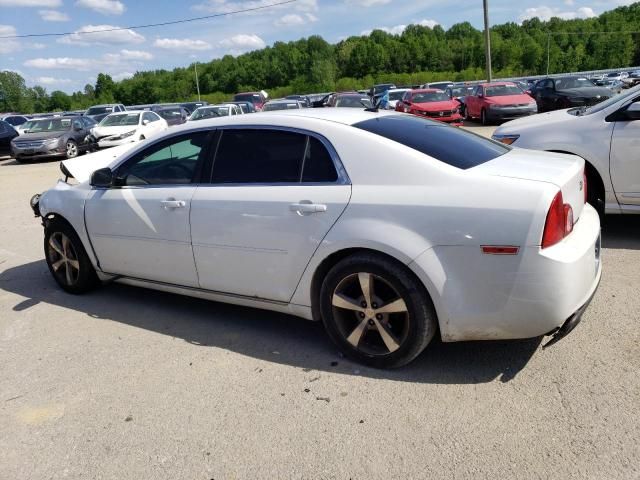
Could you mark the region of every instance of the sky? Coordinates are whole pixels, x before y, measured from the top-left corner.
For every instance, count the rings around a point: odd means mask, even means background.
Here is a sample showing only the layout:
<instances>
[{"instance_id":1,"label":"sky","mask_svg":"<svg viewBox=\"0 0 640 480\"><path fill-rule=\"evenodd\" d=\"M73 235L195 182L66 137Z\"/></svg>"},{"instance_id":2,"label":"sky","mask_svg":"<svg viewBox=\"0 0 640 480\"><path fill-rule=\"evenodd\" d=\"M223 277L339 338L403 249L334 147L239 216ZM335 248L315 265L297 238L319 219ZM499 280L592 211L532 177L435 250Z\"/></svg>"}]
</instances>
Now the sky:
<instances>
[{"instance_id":1,"label":"sky","mask_svg":"<svg viewBox=\"0 0 640 480\"><path fill-rule=\"evenodd\" d=\"M94 84L98 73L108 73L116 80L131 77L137 70L167 69L210 60L228 54L236 55L281 41L289 41L318 34L333 44L352 35L368 34L372 29L380 28L393 33L401 33L407 24L417 23L428 26L442 25L445 29L456 23L468 21L479 29L483 29L482 0L297 0L292 3L249 13L237 14L196 22L152 28L56 37L41 37L18 39L0 39L0 70L12 70L22 74L28 86L43 85L48 91L59 90L69 92L80 90L88 83ZM0 0L0 36L68 32L78 32L156 23L233 11L276 3L280 0ZM546 20L553 16L564 18L588 18L622 5L631 4L632 0L489 0L491 24L518 22L534 17Z\"/></svg>"}]
</instances>

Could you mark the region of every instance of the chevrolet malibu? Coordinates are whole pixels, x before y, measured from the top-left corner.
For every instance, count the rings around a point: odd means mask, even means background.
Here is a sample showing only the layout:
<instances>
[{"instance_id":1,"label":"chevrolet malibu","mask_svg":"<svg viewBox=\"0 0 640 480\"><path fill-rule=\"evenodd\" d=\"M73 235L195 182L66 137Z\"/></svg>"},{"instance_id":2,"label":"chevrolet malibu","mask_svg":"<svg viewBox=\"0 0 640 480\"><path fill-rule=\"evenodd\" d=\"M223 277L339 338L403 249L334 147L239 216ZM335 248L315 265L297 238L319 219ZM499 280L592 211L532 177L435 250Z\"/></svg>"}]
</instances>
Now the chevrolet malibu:
<instances>
[{"instance_id":1,"label":"chevrolet malibu","mask_svg":"<svg viewBox=\"0 0 640 480\"><path fill-rule=\"evenodd\" d=\"M410 115L350 109L302 110L210 119L176 127L140 144L123 146L62 163L65 180L31 201L32 209L43 218L45 257L53 278L67 293L84 293L101 282L110 281L286 313L322 322L331 338L345 354L374 367L398 367L418 356L438 332L444 342L553 336L554 343L575 327L596 289L601 275L599 216L585 200L581 157L516 149L434 121Z\"/></svg>"}]
</instances>

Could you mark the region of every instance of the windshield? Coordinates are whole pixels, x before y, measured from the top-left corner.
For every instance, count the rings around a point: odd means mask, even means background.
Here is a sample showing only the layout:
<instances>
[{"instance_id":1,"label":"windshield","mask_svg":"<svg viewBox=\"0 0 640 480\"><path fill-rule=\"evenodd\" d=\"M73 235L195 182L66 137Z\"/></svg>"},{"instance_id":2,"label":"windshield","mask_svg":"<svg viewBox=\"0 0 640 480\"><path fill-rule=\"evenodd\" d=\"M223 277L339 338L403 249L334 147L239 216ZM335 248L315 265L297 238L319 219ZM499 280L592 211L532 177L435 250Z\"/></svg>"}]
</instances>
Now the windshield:
<instances>
[{"instance_id":1,"label":"windshield","mask_svg":"<svg viewBox=\"0 0 640 480\"><path fill-rule=\"evenodd\" d=\"M263 111L274 111L279 110L298 109L299 107L298 103L296 102L294 103L282 102L280 103L268 103L264 105Z\"/></svg>"},{"instance_id":2,"label":"windshield","mask_svg":"<svg viewBox=\"0 0 640 480\"><path fill-rule=\"evenodd\" d=\"M640 85L638 85L630 89L625 93L620 94L612 97L597 104L585 110L584 114L587 115L599 112L615 104L623 104L630 99L640 95Z\"/></svg>"},{"instance_id":3,"label":"windshield","mask_svg":"<svg viewBox=\"0 0 640 480\"><path fill-rule=\"evenodd\" d=\"M438 91L436 92L426 92L418 93L414 94L411 101L414 103L424 103L445 101L449 101L450 99L444 91Z\"/></svg>"},{"instance_id":4,"label":"windshield","mask_svg":"<svg viewBox=\"0 0 640 480\"><path fill-rule=\"evenodd\" d=\"M359 108L371 108L372 106L371 100L367 97L359 96L342 96L337 99L336 103L336 107Z\"/></svg>"},{"instance_id":5,"label":"windshield","mask_svg":"<svg viewBox=\"0 0 640 480\"><path fill-rule=\"evenodd\" d=\"M563 78L555 79L556 90L560 90L577 88L590 87L594 87L594 84L586 78L572 77L567 78Z\"/></svg>"},{"instance_id":6,"label":"windshield","mask_svg":"<svg viewBox=\"0 0 640 480\"><path fill-rule=\"evenodd\" d=\"M113 107L92 107L87 110L86 116L87 115L98 115L106 113L110 113L113 111Z\"/></svg>"},{"instance_id":7,"label":"windshield","mask_svg":"<svg viewBox=\"0 0 640 480\"><path fill-rule=\"evenodd\" d=\"M140 115L139 113L129 113L127 114L113 114L109 115L102 120L99 124L99 126L129 126L138 125L139 121Z\"/></svg>"},{"instance_id":8,"label":"windshield","mask_svg":"<svg viewBox=\"0 0 640 480\"><path fill-rule=\"evenodd\" d=\"M52 118L54 119L40 120L35 121L29 129L29 133L49 132L58 131L65 131L70 129L72 118Z\"/></svg>"},{"instance_id":9,"label":"windshield","mask_svg":"<svg viewBox=\"0 0 640 480\"><path fill-rule=\"evenodd\" d=\"M252 104L257 104L261 103L261 99L259 95L257 94L236 94L234 97L234 101L248 101L254 103Z\"/></svg>"},{"instance_id":10,"label":"windshield","mask_svg":"<svg viewBox=\"0 0 640 480\"><path fill-rule=\"evenodd\" d=\"M613 73L611 73L606 76L609 78L614 78L619 76L620 74L615 72Z\"/></svg>"},{"instance_id":11,"label":"windshield","mask_svg":"<svg viewBox=\"0 0 640 480\"><path fill-rule=\"evenodd\" d=\"M389 94L389 100L392 101L400 100L403 96L407 90L401 90L397 91L390 91Z\"/></svg>"},{"instance_id":12,"label":"windshield","mask_svg":"<svg viewBox=\"0 0 640 480\"><path fill-rule=\"evenodd\" d=\"M21 125L21 129L24 131L29 130L31 129L35 122L34 120L30 120Z\"/></svg>"},{"instance_id":13,"label":"windshield","mask_svg":"<svg viewBox=\"0 0 640 480\"><path fill-rule=\"evenodd\" d=\"M224 106L220 106L218 107L202 107L195 110L191 116L189 120L198 120L208 118L219 117L224 116L228 116L229 114L230 107Z\"/></svg>"},{"instance_id":14,"label":"windshield","mask_svg":"<svg viewBox=\"0 0 640 480\"><path fill-rule=\"evenodd\" d=\"M467 87L455 87L451 88L451 90L452 96L456 97L460 97L464 96L471 95L472 91L473 91L474 87L469 86Z\"/></svg>"},{"instance_id":15,"label":"windshield","mask_svg":"<svg viewBox=\"0 0 640 480\"><path fill-rule=\"evenodd\" d=\"M499 85L497 86L491 86L485 88L485 96L488 97L506 96L515 95L522 95L523 93L522 89L515 85Z\"/></svg>"},{"instance_id":16,"label":"windshield","mask_svg":"<svg viewBox=\"0 0 640 480\"><path fill-rule=\"evenodd\" d=\"M182 111L179 109L163 109L165 110L160 110L156 111L156 113L165 119L169 120L179 118L183 117L182 116Z\"/></svg>"}]
</instances>

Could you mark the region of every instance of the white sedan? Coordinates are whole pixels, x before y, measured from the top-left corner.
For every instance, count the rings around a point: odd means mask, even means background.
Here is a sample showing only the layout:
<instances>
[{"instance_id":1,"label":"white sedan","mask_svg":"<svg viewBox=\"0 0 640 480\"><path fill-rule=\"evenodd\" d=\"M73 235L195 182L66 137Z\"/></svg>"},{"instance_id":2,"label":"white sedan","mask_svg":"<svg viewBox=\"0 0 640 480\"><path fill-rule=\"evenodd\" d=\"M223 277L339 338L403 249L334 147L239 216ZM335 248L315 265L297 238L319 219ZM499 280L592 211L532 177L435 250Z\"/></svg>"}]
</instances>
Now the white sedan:
<instances>
[{"instance_id":1,"label":"white sedan","mask_svg":"<svg viewBox=\"0 0 640 480\"><path fill-rule=\"evenodd\" d=\"M569 153L582 157L586 163L586 179L588 186L589 202L597 208L600 213L614 214L627 213L640 213L640 150L639 146L640 130L640 85L589 108L582 107L556 111L513 121L505 124L495 131L493 138L504 143L518 147L549 151Z\"/></svg>"},{"instance_id":2,"label":"white sedan","mask_svg":"<svg viewBox=\"0 0 640 480\"><path fill-rule=\"evenodd\" d=\"M97 141L99 148L104 148L122 145L128 143L137 142L158 134L168 128L167 122L153 111L127 111L125 112L112 113L107 116L96 126L90 131Z\"/></svg>"},{"instance_id":3,"label":"white sedan","mask_svg":"<svg viewBox=\"0 0 640 480\"><path fill-rule=\"evenodd\" d=\"M514 149L447 125L408 115L351 109L301 110L211 119L178 126L144 143L115 153L107 150L63 163L63 173L76 177L77 186L63 182L31 200L34 212L43 218L46 260L55 281L67 292L82 293L106 280L287 313L323 322L330 337L348 356L377 367L396 367L414 360L438 331L444 341L512 339L552 335L556 341L575 327L597 287L601 275L599 216L586 202L582 184L584 161L574 156Z\"/></svg>"},{"instance_id":4,"label":"white sedan","mask_svg":"<svg viewBox=\"0 0 640 480\"><path fill-rule=\"evenodd\" d=\"M210 118L231 116L244 114L239 105L233 104L218 104L216 105L210 105L199 107L194 111L188 119L188 121L197 121Z\"/></svg>"}]
</instances>

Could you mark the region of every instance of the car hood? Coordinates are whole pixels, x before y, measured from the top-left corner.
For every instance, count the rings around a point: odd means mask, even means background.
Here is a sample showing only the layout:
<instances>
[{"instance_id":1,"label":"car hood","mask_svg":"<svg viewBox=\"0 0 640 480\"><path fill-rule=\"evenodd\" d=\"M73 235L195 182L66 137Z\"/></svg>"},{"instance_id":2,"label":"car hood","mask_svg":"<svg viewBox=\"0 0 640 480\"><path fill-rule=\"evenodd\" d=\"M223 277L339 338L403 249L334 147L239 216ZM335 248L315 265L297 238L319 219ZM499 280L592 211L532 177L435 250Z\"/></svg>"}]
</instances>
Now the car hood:
<instances>
[{"instance_id":1,"label":"car hood","mask_svg":"<svg viewBox=\"0 0 640 480\"><path fill-rule=\"evenodd\" d=\"M517 95L511 95L501 96L487 97L485 101L489 104L504 105L508 105L529 103L533 103L533 98L528 95L524 94L519 94Z\"/></svg>"},{"instance_id":2,"label":"car hood","mask_svg":"<svg viewBox=\"0 0 640 480\"><path fill-rule=\"evenodd\" d=\"M556 91L562 94L573 97L595 97L599 95L603 97L608 98L612 96L612 92L608 89L604 87L597 87L592 87L575 88L558 90Z\"/></svg>"},{"instance_id":3,"label":"car hood","mask_svg":"<svg viewBox=\"0 0 640 480\"><path fill-rule=\"evenodd\" d=\"M416 103L413 104L414 108L419 109L425 111L437 111L458 108L458 103L451 100L434 102Z\"/></svg>"},{"instance_id":4,"label":"car hood","mask_svg":"<svg viewBox=\"0 0 640 480\"><path fill-rule=\"evenodd\" d=\"M130 125L128 126L96 126L92 128L92 134L96 137L102 137L107 136L118 135L129 132L138 128L138 125Z\"/></svg>"},{"instance_id":5,"label":"car hood","mask_svg":"<svg viewBox=\"0 0 640 480\"><path fill-rule=\"evenodd\" d=\"M504 134L519 133L528 128L535 128L543 125L547 127L552 124L566 124L568 122L575 121L581 117L568 113L569 109L563 109L522 118L507 122L496 129L495 134Z\"/></svg>"},{"instance_id":6,"label":"car hood","mask_svg":"<svg viewBox=\"0 0 640 480\"><path fill-rule=\"evenodd\" d=\"M55 131L53 132L43 132L25 133L20 136L20 140L41 140L61 137L65 135L68 131Z\"/></svg>"},{"instance_id":7,"label":"car hood","mask_svg":"<svg viewBox=\"0 0 640 480\"><path fill-rule=\"evenodd\" d=\"M61 162L69 173L79 182L81 183L89 180L92 173L99 169L107 167L113 167L119 160L122 155L136 146L140 146L140 143L128 143L123 145L110 148L93 153L67 160Z\"/></svg>"}]
</instances>

